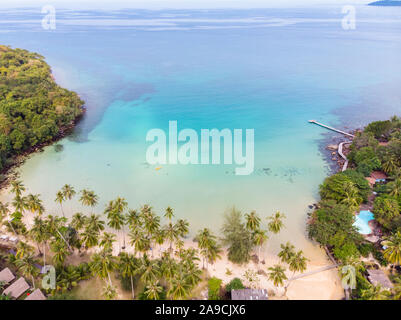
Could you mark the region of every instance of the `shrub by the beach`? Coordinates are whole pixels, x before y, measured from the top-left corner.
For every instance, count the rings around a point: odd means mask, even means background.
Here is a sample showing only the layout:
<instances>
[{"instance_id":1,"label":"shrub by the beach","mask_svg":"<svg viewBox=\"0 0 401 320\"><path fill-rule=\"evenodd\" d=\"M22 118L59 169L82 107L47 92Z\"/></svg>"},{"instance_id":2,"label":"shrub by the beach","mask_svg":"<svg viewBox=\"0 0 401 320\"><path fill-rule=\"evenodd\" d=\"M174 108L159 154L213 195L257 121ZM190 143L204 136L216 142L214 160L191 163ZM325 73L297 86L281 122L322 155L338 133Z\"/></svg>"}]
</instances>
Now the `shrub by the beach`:
<instances>
[{"instance_id":1,"label":"shrub by the beach","mask_svg":"<svg viewBox=\"0 0 401 320\"><path fill-rule=\"evenodd\" d=\"M357 171L361 173L365 176L369 176L373 170L377 170L381 168L381 162L375 151L372 147L365 147L358 149L351 152L348 157L350 161L354 163L357 167Z\"/></svg>"},{"instance_id":2,"label":"shrub by the beach","mask_svg":"<svg viewBox=\"0 0 401 320\"><path fill-rule=\"evenodd\" d=\"M350 150L357 150L364 147L371 147L375 150L377 148L379 144L378 140L376 140L373 134L374 133L366 132L360 132L362 133L357 133L350 148L352 149Z\"/></svg>"},{"instance_id":3,"label":"shrub by the beach","mask_svg":"<svg viewBox=\"0 0 401 320\"><path fill-rule=\"evenodd\" d=\"M208 300L219 300L221 299L220 295L222 280L215 277L213 277L209 279L208 284Z\"/></svg>"},{"instance_id":4,"label":"shrub by the beach","mask_svg":"<svg viewBox=\"0 0 401 320\"><path fill-rule=\"evenodd\" d=\"M374 252L375 249L374 248L373 244L369 243L363 243L358 246L358 250L361 254L362 256L366 258L369 254Z\"/></svg>"},{"instance_id":5,"label":"shrub by the beach","mask_svg":"<svg viewBox=\"0 0 401 320\"><path fill-rule=\"evenodd\" d=\"M378 196L374 201L373 211L375 219L382 225L387 229L391 229L395 219L399 217L400 213L399 206L397 200L391 197L386 195Z\"/></svg>"},{"instance_id":6,"label":"shrub by the beach","mask_svg":"<svg viewBox=\"0 0 401 320\"><path fill-rule=\"evenodd\" d=\"M367 201L370 194L371 194L371 190L370 186L368 182L365 178L364 175L354 170L349 169L341 173L348 177L357 187L359 191L359 194L362 198L364 203Z\"/></svg>"},{"instance_id":7,"label":"shrub by the beach","mask_svg":"<svg viewBox=\"0 0 401 320\"><path fill-rule=\"evenodd\" d=\"M238 290L243 289L245 288L241 280L242 279L237 278L233 278L226 286L226 290L227 292L231 292L231 290Z\"/></svg>"},{"instance_id":8,"label":"shrub by the beach","mask_svg":"<svg viewBox=\"0 0 401 320\"><path fill-rule=\"evenodd\" d=\"M387 137L390 135L392 128L393 130L393 125L391 121L389 120L385 120L387 121L377 121L369 123L365 128L364 131L369 133L369 132L373 134L375 138Z\"/></svg>"},{"instance_id":9,"label":"shrub by the beach","mask_svg":"<svg viewBox=\"0 0 401 320\"><path fill-rule=\"evenodd\" d=\"M351 259L360 257L360 253L354 243L350 241L350 242L345 243L341 246L335 247L333 251L335 257L343 263L346 263Z\"/></svg>"},{"instance_id":10,"label":"shrub by the beach","mask_svg":"<svg viewBox=\"0 0 401 320\"><path fill-rule=\"evenodd\" d=\"M359 243L363 240L362 236L358 233L356 228L354 225L355 217L353 213L347 205L337 203L333 200L327 200L319 202L319 208L312 213L308 226L309 237L326 246L340 246L347 242L352 242Z\"/></svg>"},{"instance_id":11,"label":"shrub by the beach","mask_svg":"<svg viewBox=\"0 0 401 320\"><path fill-rule=\"evenodd\" d=\"M358 207L362 203L363 199L360 195L360 192L355 183L347 176L341 173L339 173L326 178L320 186L320 195L322 199L327 200L334 200L339 203L343 203L348 205L351 207Z\"/></svg>"},{"instance_id":12,"label":"shrub by the beach","mask_svg":"<svg viewBox=\"0 0 401 320\"><path fill-rule=\"evenodd\" d=\"M242 213L234 208L227 213L226 213L222 229L222 233L223 237L222 241L224 245L228 246L228 259L232 262L239 264L247 263L250 259L251 255L254 245L252 234L250 230L246 228L246 226L242 220Z\"/></svg>"}]
</instances>

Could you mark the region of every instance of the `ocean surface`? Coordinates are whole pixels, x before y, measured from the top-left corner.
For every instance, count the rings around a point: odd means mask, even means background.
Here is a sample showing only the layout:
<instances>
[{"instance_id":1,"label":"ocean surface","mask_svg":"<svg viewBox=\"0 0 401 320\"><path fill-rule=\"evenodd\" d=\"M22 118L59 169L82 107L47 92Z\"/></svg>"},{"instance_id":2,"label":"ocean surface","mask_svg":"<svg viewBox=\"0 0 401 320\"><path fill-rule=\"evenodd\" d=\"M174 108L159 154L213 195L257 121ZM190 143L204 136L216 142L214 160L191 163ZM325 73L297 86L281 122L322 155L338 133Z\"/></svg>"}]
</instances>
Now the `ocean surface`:
<instances>
[{"instance_id":1,"label":"ocean surface","mask_svg":"<svg viewBox=\"0 0 401 320\"><path fill-rule=\"evenodd\" d=\"M343 30L341 7L289 9L231 10L168 10L74 11L57 9L56 30L44 30L41 25L42 15L39 8L0 11L0 43L35 51L45 56L59 84L78 93L85 100L86 114L71 136L33 156L18 170L24 183L32 193L41 194L49 213L60 212L54 200L56 191L64 184L71 184L78 190L85 188L93 189L101 198L95 212L102 213L106 203L118 196L125 197L132 209L148 203L161 215L167 206L173 207L177 218L185 218L190 222L192 234L202 227L209 227L218 232L225 211L233 205L245 213L255 209L263 219L277 210L286 213L285 229L278 235L271 236L269 247L275 250L283 241L290 241L306 252L309 257L320 255L321 251L307 239L305 229L308 207L318 199L318 185L329 172L328 160L323 153L322 143L335 135L307 122L312 119L341 128L357 128L374 119L384 119L401 112L401 8L369 7L356 7L356 30ZM146 133L153 128L167 129L169 120L177 120L179 129L255 129L255 171L249 176L238 176L233 173L236 165L162 165L160 169L146 163ZM85 210L76 202L65 204L66 214Z\"/></svg>"}]
</instances>

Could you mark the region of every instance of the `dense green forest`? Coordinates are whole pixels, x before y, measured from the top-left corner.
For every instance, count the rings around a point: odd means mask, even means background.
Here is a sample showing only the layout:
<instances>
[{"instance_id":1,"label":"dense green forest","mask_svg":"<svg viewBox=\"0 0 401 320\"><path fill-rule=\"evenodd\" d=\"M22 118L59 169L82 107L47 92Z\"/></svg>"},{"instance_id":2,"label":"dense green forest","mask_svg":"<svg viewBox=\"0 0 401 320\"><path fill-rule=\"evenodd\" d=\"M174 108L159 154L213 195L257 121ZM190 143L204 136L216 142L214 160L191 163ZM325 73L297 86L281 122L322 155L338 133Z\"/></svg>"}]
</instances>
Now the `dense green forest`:
<instances>
[{"instance_id":1,"label":"dense green forest","mask_svg":"<svg viewBox=\"0 0 401 320\"><path fill-rule=\"evenodd\" d=\"M10 163L12 157L39 144L48 142L54 139L65 129L71 125L83 112L83 102L76 93L64 89L57 85L52 76L50 67L39 54L20 49L12 49L6 46L0 45L0 171Z\"/></svg>"},{"instance_id":2,"label":"dense green forest","mask_svg":"<svg viewBox=\"0 0 401 320\"><path fill-rule=\"evenodd\" d=\"M399 117L394 117L390 120L373 122L366 126L363 131L357 133L353 141L347 156L350 161L351 167L343 172L337 173L325 179L320 188L321 201L317 204L317 208L311 215L308 227L309 236L328 248L340 264L347 265L353 265L358 270L356 291L352 292L354 298L369 299L400 298L399 294L395 296L393 292L372 287L366 280L366 270L372 267L362 261L362 257L368 257L371 253L384 271L391 267L391 279L399 290L401 283L401 276L399 267L401 262L401 122ZM377 241L369 241L359 233L354 224L356 215L361 209L368 209L374 214L374 218L379 226L375 233L378 237ZM373 171L380 172L387 179L376 179L370 177ZM369 296L374 291L380 296ZM373 182L369 184L367 177Z\"/></svg>"}]
</instances>

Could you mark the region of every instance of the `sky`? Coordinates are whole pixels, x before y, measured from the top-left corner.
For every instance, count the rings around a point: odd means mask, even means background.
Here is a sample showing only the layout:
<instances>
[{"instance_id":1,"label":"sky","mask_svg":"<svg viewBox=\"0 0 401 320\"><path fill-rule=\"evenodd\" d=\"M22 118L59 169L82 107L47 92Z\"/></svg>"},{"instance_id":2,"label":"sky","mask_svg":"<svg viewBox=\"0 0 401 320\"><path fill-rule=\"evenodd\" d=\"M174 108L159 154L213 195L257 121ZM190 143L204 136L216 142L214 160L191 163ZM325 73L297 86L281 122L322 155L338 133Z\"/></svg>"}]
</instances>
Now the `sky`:
<instances>
[{"instance_id":1,"label":"sky","mask_svg":"<svg viewBox=\"0 0 401 320\"><path fill-rule=\"evenodd\" d=\"M61 8L81 9L94 8L98 9L127 8L161 9L166 8L186 9L195 8L206 8L210 9L217 8L262 8L312 6L333 5L345 4L350 5L365 4L372 1L367 0L0 0L0 8L35 7L35 6L52 5Z\"/></svg>"}]
</instances>

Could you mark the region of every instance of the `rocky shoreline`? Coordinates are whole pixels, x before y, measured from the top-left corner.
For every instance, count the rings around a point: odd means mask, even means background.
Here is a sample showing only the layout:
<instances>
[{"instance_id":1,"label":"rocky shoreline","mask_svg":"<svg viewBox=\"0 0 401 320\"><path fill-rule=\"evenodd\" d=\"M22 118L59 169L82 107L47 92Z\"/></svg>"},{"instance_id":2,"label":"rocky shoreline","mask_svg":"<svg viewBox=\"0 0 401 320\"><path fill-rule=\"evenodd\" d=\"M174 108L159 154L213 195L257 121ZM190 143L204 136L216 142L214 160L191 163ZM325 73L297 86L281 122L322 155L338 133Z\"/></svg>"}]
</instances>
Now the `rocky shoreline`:
<instances>
[{"instance_id":1,"label":"rocky shoreline","mask_svg":"<svg viewBox=\"0 0 401 320\"><path fill-rule=\"evenodd\" d=\"M26 160L32 155L39 152L43 152L45 147L53 144L57 142L71 134L73 130L76 126L78 122L82 119L86 112L85 106L82 106L82 113L73 121L69 125L61 127L57 135L52 139L44 143L38 144L19 154L8 160L10 163L6 165L0 173L0 190L8 186L10 182L18 178L18 174L15 170L25 163Z\"/></svg>"}]
</instances>

